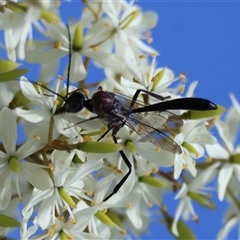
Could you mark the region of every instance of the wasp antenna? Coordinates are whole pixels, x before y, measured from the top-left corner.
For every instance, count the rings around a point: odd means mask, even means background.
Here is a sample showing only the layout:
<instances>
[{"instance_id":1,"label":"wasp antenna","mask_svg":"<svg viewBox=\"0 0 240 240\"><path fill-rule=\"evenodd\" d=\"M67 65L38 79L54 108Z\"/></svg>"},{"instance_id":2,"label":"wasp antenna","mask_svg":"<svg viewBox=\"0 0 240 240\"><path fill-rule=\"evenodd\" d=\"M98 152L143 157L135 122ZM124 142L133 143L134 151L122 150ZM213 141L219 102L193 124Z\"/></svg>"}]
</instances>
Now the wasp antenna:
<instances>
[{"instance_id":1,"label":"wasp antenna","mask_svg":"<svg viewBox=\"0 0 240 240\"><path fill-rule=\"evenodd\" d=\"M72 49L71 40L72 42L71 38L70 29L68 24L66 24L67 29L68 33L69 43L69 62L68 66L67 81L67 86L66 97L67 97L69 93L69 89L70 73L71 68L72 54Z\"/></svg>"}]
</instances>

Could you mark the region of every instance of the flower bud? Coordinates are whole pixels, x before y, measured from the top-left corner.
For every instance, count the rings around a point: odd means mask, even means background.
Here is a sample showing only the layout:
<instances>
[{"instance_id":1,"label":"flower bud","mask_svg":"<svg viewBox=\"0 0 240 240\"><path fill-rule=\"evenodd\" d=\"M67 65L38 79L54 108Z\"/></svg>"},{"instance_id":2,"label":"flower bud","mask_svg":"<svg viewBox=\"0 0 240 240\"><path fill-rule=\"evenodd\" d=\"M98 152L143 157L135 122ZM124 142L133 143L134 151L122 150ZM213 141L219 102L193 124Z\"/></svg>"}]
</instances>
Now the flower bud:
<instances>
[{"instance_id":1,"label":"flower bud","mask_svg":"<svg viewBox=\"0 0 240 240\"><path fill-rule=\"evenodd\" d=\"M230 162L236 164L240 164L240 153L237 153L233 155L230 157Z\"/></svg>"},{"instance_id":2,"label":"flower bud","mask_svg":"<svg viewBox=\"0 0 240 240\"><path fill-rule=\"evenodd\" d=\"M106 225L111 227L115 226L115 224L106 214L101 211L97 211L95 215L95 217L99 219L100 221Z\"/></svg>"},{"instance_id":3,"label":"flower bud","mask_svg":"<svg viewBox=\"0 0 240 240\"><path fill-rule=\"evenodd\" d=\"M75 30L73 38L72 47L74 51L80 51L82 47L83 41L83 32L82 25L80 24L78 24Z\"/></svg>"},{"instance_id":4,"label":"flower bud","mask_svg":"<svg viewBox=\"0 0 240 240\"><path fill-rule=\"evenodd\" d=\"M81 150L88 153L110 153L117 152L121 150L122 150L122 146L120 144L116 144L111 142L84 142L80 144L79 150Z\"/></svg>"},{"instance_id":5,"label":"flower bud","mask_svg":"<svg viewBox=\"0 0 240 240\"><path fill-rule=\"evenodd\" d=\"M1 59L0 62L0 73L8 72L13 70L20 66L21 65L17 63L12 61L8 60Z\"/></svg>"},{"instance_id":6,"label":"flower bud","mask_svg":"<svg viewBox=\"0 0 240 240\"><path fill-rule=\"evenodd\" d=\"M133 153L134 153L136 149L135 150L135 145L131 140L127 140L125 143L125 145L130 152Z\"/></svg>"},{"instance_id":7,"label":"flower bud","mask_svg":"<svg viewBox=\"0 0 240 240\"><path fill-rule=\"evenodd\" d=\"M149 176L143 176L139 178L139 181L151 186L155 187L162 188L166 187L166 183L162 181L159 179Z\"/></svg>"},{"instance_id":8,"label":"flower bud","mask_svg":"<svg viewBox=\"0 0 240 240\"><path fill-rule=\"evenodd\" d=\"M9 164L10 169L15 172L16 172L16 173L21 171L20 164L19 165L19 160L15 157L11 157L8 162Z\"/></svg>"},{"instance_id":9,"label":"flower bud","mask_svg":"<svg viewBox=\"0 0 240 240\"><path fill-rule=\"evenodd\" d=\"M189 150L187 151L196 155L196 157L198 157L198 153L196 149L190 144L186 142L183 142L182 145L186 150Z\"/></svg>"},{"instance_id":10,"label":"flower bud","mask_svg":"<svg viewBox=\"0 0 240 240\"><path fill-rule=\"evenodd\" d=\"M27 70L29 69L14 69L14 70L2 73L0 73L0 82L4 82L9 81L16 79L20 77L29 71Z\"/></svg>"},{"instance_id":11,"label":"flower bud","mask_svg":"<svg viewBox=\"0 0 240 240\"><path fill-rule=\"evenodd\" d=\"M155 91L155 90L158 86L163 77L165 73L165 68L164 68L156 74L153 79L154 81L151 91Z\"/></svg>"},{"instance_id":12,"label":"flower bud","mask_svg":"<svg viewBox=\"0 0 240 240\"><path fill-rule=\"evenodd\" d=\"M43 10L41 12L41 19L45 20L47 23L53 24L57 24L59 21L59 17L53 13L49 11Z\"/></svg>"},{"instance_id":13,"label":"flower bud","mask_svg":"<svg viewBox=\"0 0 240 240\"><path fill-rule=\"evenodd\" d=\"M114 212L109 210L110 211L107 211L106 215L117 225L121 228L123 228L123 225L121 220L118 215Z\"/></svg>"},{"instance_id":14,"label":"flower bud","mask_svg":"<svg viewBox=\"0 0 240 240\"><path fill-rule=\"evenodd\" d=\"M225 111L225 108L221 106L218 105L218 108L214 110L198 111L194 110L190 110L186 112L181 115L181 118L186 119L190 119L194 120L198 119L205 118L213 117L219 115Z\"/></svg>"},{"instance_id":15,"label":"flower bud","mask_svg":"<svg viewBox=\"0 0 240 240\"><path fill-rule=\"evenodd\" d=\"M215 207L214 203L209 200L210 199L205 196L197 193L192 192L188 192L188 196L193 200L197 202L201 205L206 207L210 209L214 209Z\"/></svg>"},{"instance_id":16,"label":"flower bud","mask_svg":"<svg viewBox=\"0 0 240 240\"><path fill-rule=\"evenodd\" d=\"M65 190L63 187L59 187L58 190L59 194L66 203L72 208L76 208L76 204L72 198Z\"/></svg>"},{"instance_id":17,"label":"flower bud","mask_svg":"<svg viewBox=\"0 0 240 240\"><path fill-rule=\"evenodd\" d=\"M21 225L18 221L11 217L4 215L0 214L0 226L3 227L8 228L6 227L10 228L14 228L22 226Z\"/></svg>"}]
</instances>

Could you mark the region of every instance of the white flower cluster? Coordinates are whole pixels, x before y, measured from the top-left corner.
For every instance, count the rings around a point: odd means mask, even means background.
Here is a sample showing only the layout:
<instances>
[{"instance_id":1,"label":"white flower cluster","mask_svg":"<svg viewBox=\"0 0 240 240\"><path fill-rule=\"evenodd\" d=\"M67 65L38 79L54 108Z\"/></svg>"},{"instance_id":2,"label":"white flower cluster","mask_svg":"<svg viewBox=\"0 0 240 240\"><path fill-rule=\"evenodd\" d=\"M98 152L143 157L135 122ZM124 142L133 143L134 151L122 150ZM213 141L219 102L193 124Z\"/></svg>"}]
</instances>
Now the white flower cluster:
<instances>
[{"instance_id":1,"label":"white flower cluster","mask_svg":"<svg viewBox=\"0 0 240 240\"><path fill-rule=\"evenodd\" d=\"M204 115L198 111L193 112L180 110L136 114L138 122L149 123L159 130L152 133L150 128L144 124L137 129L134 121L116 130L118 144L113 143L111 132L104 134L114 120L104 112L102 101L94 102L99 106L93 106L92 112L83 107L81 101L76 100L72 107L82 110L75 113L63 111L63 105L67 103L71 94L82 91L86 101L90 100L96 90L89 93L86 89L94 89L85 81L89 72L89 62L93 60L96 71L104 70L105 79L99 79L103 91L116 92L116 98L121 99L125 96L126 105L138 89L167 98L176 99L181 98L183 74L176 78L170 69L157 67L156 61L157 51L149 46L151 40L149 32L157 24L157 15L152 12L144 12L132 1L96 1L84 0L85 9L78 21L73 21L69 24L70 38L65 24L61 21L59 7L56 1L29 1L25 2L9 1L0 1L0 28L4 33L4 43L9 61L0 59L0 63L10 67L4 72L0 66L0 101L1 105L0 118L0 216L6 220L6 225L0 223L0 237L7 235L18 219L21 223L20 235L22 239L123 239L142 235L149 226L151 215L150 208L154 205L159 207L170 232L175 236L182 236L186 238L192 234L191 230L180 220L181 215L186 221L191 217L197 222L198 217L194 210L192 201L196 201L203 206L212 208L213 204L207 196L207 184L218 175L218 196L221 201L226 197L233 204L225 220L226 222L217 239L224 239L234 224L240 224L240 214L236 181L240 182L240 148L233 145L240 121L240 106L232 95L233 106L224 122L213 118L220 113L216 110ZM17 70L11 67L18 60L41 64L41 75L35 78L41 83L33 83L24 77L20 77L20 88L15 77ZM54 83L54 87L49 88L49 82L56 73L60 60L69 54L69 45L72 50L68 76L70 81L78 84L80 88L64 85L61 76ZM163 199L165 193L170 191L176 194L175 199L179 199L175 215L170 217ZM134 108L157 103L160 98L140 93ZM129 169L119 151L124 155L132 166L132 171L120 189L111 198L107 198L116 184L121 181ZM209 130L214 122L224 143L223 148ZM192 97L197 84L193 82L185 97ZM19 126L23 127L21 134L27 135L23 142L18 137ZM22 213L17 216L17 209L20 204ZM200 158L208 160L203 163ZM178 151L172 151L177 146ZM175 81L174 87L170 86ZM99 112L95 109L103 109Z\"/></svg>"}]
</instances>

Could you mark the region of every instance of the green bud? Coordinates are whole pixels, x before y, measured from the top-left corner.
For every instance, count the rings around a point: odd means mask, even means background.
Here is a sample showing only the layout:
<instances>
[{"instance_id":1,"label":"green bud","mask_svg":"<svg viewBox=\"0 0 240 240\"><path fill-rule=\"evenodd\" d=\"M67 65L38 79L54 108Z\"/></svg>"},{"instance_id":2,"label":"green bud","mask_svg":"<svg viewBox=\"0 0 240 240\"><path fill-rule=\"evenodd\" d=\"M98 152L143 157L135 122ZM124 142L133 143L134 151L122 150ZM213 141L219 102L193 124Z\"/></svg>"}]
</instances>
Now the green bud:
<instances>
[{"instance_id":1,"label":"green bud","mask_svg":"<svg viewBox=\"0 0 240 240\"><path fill-rule=\"evenodd\" d=\"M72 208L76 208L76 204L72 198L65 190L63 187L58 187L58 190L59 194L66 203Z\"/></svg>"},{"instance_id":2,"label":"green bud","mask_svg":"<svg viewBox=\"0 0 240 240\"><path fill-rule=\"evenodd\" d=\"M29 101L23 94L21 90L19 90L15 95L10 104L9 103L9 107L12 109L16 109L15 108L23 106L27 104L28 102L29 104Z\"/></svg>"},{"instance_id":3,"label":"green bud","mask_svg":"<svg viewBox=\"0 0 240 240\"><path fill-rule=\"evenodd\" d=\"M96 136L104 134L108 129L108 127L107 126L103 126L99 131L92 132L87 134L89 137L94 136Z\"/></svg>"},{"instance_id":4,"label":"green bud","mask_svg":"<svg viewBox=\"0 0 240 240\"><path fill-rule=\"evenodd\" d=\"M3 73L11 71L15 69L21 65L17 63L9 60L6 60L0 59L0 73Z\"/></svg>"},{"instance_id":5,"label":"green bud","mask_svg":"<svg viewBox=\"0 0 240 240\"><path fill-rule=\"evenodd\" d=\"M155 187L162 188L166 187L166 183L165 183L162 181L156 178L149 176L143 176L139 178L139 181L151 186Z\"/></svg>"},{"instance_id":6,"label":"green bud","mask_svg":"<svg viewBox=\"0 0 240 240\"><path fill-rule=\"evenodd\" d=\"M72 162L76 163L81 164L84 162L82 161L81 160L76 153L73 158Z\"/></svg>"},{"instance_id":7,"label":"green bud","mask_svg":"<svg viewBox=\"0 0 240 240\"><path fill-rule=\"evenodd\" d=\"M28 4L25 2L20 2L16 3L14 2L8 1L6 5L4 6L9 9L10 9L14 12L19 13L24 13L26 12L28 8Z\"/></svg>"},{"instance_id":8,"label":"green bud","mask_svg":"<svg viewBox=\"0 0 240 240\"><path fill-rule=\"evenodd\" d=\"M15 157L11 157L8 162L9 166L12 171L16 172L16 173L21 171L20 164L19 165L19 160Z\"/></svg>"},{"instance_id":9,"label":"green bud","mask_svg":"<svg viewBox=\"0 0 240 240\"><path fill-rule=\"evenodd\" d=\"M0 82L5 82L9 81L14 80L20 77L29 71L27 70L29 69L16 69L14 70L2 73L0 73Z\"/></svg>"},{"instance_id":10,"label":"green bud","mask_svg":"<svg viewBox=\"0 0 240 240\"><path fill-rule=\"evenodd\" d=\"M123 228L123 225L121 220L118 215L114 212L110 210L108 210L106 214L115 224L121 228Z\"/></svg>"},{"instance_id":11,"label":"green bud","mask_svg":"<svg viewBox=\"0 0 240 240\"><path fill-rule=\"evenodd\" d=\"M188 192L188 196L193 200L195 201L201 205L206 207L210 209L214 209L215 207L214 203L207 198L206 196L196 193L192 192Z\"/></svg>"},{"instance_id":12,"label":"green bud","mask_svg":"<svg viewBox=\"0 0 240 240\"><path fill-rule=\"evenodd\" d=\"M40 18L44 20L48 23L53 24L57 24L59 21L59 17L53 13L49 11L43 10L42 9L41 16Z\"/></svg>"},{"instance_id":13,"label":"green bud","mask_svg":"<svg viewBox=\"0 0 240 240\"><path fill-rule=\"evenodd\" d=\"M88 153L108 153L119 152L123 148L120 144L116 144L111 142L84 142L80 144L79 149L80 150L81 150Z\"/></svg>"},{"instance_id":14,"label":"green bud","mask_svg":"<svg viewBox=\"0 0 240 240\"><path fill-rule=\"evenodd\" d=\"M100 221L106 225L111 227L115 226L115 224L106 214L101 211L97 211L95 215L95 217L99 219Z\"/></svg>"},{"instance_id":15,"label":"green bud","mask_svg":"<svg viewBox=\"0 0 240 240\"><path fill-rule=\"evenodd\" d=\"M240 164L240 153L236 153L238 154L231 155L230 158L230 162L236 164Z\"/></svg>"},{"instance_id":16,"label":"green bud","mask_svg":"<svg viewBox=\"0 0 240 240\"><path fill-rule=\"evenodd\" d=\"M15 219L5 215L0 214L0 225L1 227L5 227L14 228L22 226L20 225L22 224Z\"/></svg>"},{"instance_id":17,"label":"green bud","mask_svg":"<svg viewBox=\"0 0 240 240\"><path fill-rule=\"evenodd\" d=\"M74 33L72 46L74 51L80 51L82 47L83 41L83 32L82 25L80 24L78 24L76 28Z\"/></svg>"},{"instance_id":18,"label":"green bud","mask_svg":"<svg viewBox=\"0 0 240 240\"><path fill-rule=\"evenodd\" d=\"M184 240L189 239L193 240L197 238L196 237L192 231L183 221L179 220L177 224L177 227L179 235L177 238L179 240Z\"/></svg>"},{"instance_id":19,"label":"green bud","mask_svg":"<svg viewBox=\"0 0 240 240\"><path fill-rule=\"evenodd\" d=\"M197 158L198 154L198 153L196 149L190 144L186 142L184 142L183 141L182 146L191 153L195 154Z\"/></svg>"},{"instance_id":20,"label":"green bud","mask_svg":"<svg viewBox=\"0 0 240 240\"><path fill-rule=\"evenodd\" d=\"M158 86L163 77L165 73L165 68L164 68L156 74L153 79L154 80L153 85L151 91L155 91L155 90Z\"/></svg>"},{"instance_id":21,"label":"green bud","mask_svg":"<svg viewBox=\"0 0 240 240\"><path fill-rule=\"evenodd\" d=\"M181 118L186 119L190 119L194 120L198 119L205 118L213 117L219 115L225 111L225 108L221 106L218 105L218 108L216 110L212 110L200 111L190 110L186 112L181 115Z\"/></svg>"},{"instance_id":22,"label":"green bud","mask_svg":"<svg viewBox=\"0 0 240 240\"><path fill-rule=\"evenodd\" d=\"M125 145L131 153L134 153L136 151L135 146L135 145L131 140L127 140L125 143Z\"/></svg>"},{"instance_id":23,"label":"green bud","mask_svg":"<svg viewBox=\"0 0 240 240\"><path fill-rule=\"evenodd\" d=\"M69 238L64 231L61 230L59 234L60 236L60 240L69 240Z\"/></svg>"},{"instance_id":24,"label":"green bud","mask_svg":"<svg viewBox=\"0 0 240 240\"><path fill-rule=\"evenodd\" d=\"M184 240L188 239L195 240L196 238L194 234L191 230L183 221L179 220L178 220L177 224L177 228L179 235L180 236L175 236L171 230L173 221L174 220L172 216L171 216L164 210L162 210L163 215L165 218L165 219L167 226L168 231L177 239L180 240Z\"/></svg>"}]
</instances>

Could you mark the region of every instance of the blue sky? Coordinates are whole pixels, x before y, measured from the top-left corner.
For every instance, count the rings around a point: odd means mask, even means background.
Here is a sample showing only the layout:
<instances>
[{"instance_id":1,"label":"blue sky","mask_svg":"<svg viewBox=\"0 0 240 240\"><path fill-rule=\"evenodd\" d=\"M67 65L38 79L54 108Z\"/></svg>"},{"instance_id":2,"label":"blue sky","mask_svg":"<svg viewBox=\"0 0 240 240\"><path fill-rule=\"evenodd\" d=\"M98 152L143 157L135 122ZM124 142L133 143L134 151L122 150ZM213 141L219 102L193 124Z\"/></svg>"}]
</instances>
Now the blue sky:
<instances>
[{"instance_id":1,"label":"blue sky","mask_svg":"<svg viewBox=\"0 0 240 240\"><path fill-rule=\"evenodd\" d=\"M187 86L193 81L198 80L199 84L195 92L195 96L209 99L216 103L229 108L231 104L229 97L229 93L233 93L240 102L240 19L239 14L240 2L213 1L209 2L205 1L147 1L139 1L138 3L145 11L153 10L159 14L159 21L157 27L152 30L153 41L152 46L158 50L161 54L158 58L158 65L170 67L177 75L182 72L187 72L188 83ZM223 214L227 206L226 203L217 203L216 210L211 211L195 205L195 209L199 216L201 221L197 224L189 220L189 226L193 228L198 239L215 239L216 235L220 228ZM154 222L150 228L151 235L145 235L144 239L172 239L171 235L166 230L166 226L159 223L161 219L161 215L153 217ZM76 16L79 11L79 1L65 4L63 16L66 21L72 16ZM173 195L169 195L164 199L164 203L167 204L170 212L174 213L178 202L173 200ZM230 236L232 238L238 238L236 229ZM217 201L215 194L212 198Z\"/></svg>"}]
</instances>

